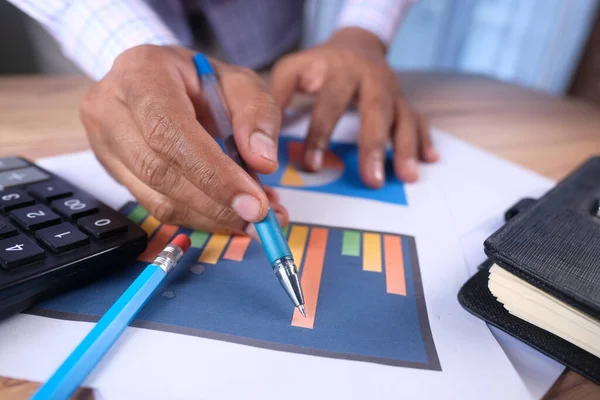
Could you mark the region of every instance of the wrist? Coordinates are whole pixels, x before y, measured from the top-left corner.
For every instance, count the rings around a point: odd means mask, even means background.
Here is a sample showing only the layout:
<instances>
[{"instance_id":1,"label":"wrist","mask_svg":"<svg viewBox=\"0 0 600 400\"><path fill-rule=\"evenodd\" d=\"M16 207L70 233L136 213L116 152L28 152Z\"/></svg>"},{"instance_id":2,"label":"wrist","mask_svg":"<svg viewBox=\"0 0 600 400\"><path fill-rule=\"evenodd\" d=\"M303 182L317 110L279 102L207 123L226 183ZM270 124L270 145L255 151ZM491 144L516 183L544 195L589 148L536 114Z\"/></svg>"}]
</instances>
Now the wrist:
<instances>
[{"instance_id":1,"label":"wrist","mask_svg":"<svg viewBox=\"0 0 600 400\"><path fill-rule=\"evenodd\" d=\"M358 48L359 50L373 55L386 57L387 49L386 44L375 34L365 29L357 27L343 27L335 32L329 40L328 43L345 47L354 48Z\"/></svg>"}]
</instances>

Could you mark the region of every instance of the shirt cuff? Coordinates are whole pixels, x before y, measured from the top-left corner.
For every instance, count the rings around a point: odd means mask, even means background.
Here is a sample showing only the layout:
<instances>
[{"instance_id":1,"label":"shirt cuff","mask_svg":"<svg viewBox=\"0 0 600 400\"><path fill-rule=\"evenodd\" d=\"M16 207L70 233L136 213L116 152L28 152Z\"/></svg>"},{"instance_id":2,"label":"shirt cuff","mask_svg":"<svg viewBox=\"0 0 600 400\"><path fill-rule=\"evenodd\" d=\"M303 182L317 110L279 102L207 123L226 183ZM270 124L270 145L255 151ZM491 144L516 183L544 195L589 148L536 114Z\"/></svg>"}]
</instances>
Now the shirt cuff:
<instances>
[{"instance_id":1,"label":"shirt cuff","mask_svg":"<svg viewBox=\"0 0 600 400\"><path fill-rule=\"evenodd\" d=\"M358 27L369 31L377 36L387 47L394 38L401 20L411 4L417 0L346 0L345 4L340 13L336 26L337 30L346 27Z\"/></svg>"},{"instance_id":2,"label":"shirt cuff","mask_svg":"<svg viewBox=\"0 0 600 400\"><path fill-rule=\"evenodd\" d=\"M97 80L102 79L111 69L114 61L121 53L130 48L144 44L167 45L175 45L180 44L178 39L162 21L156 13L142 1L129 1L97 0L95 1L75 1L70 3L58 17L63 21L60 25L60 31L55 33L61 44L65 55L77 63L87 75Z\"/></svg>"}]
</instances>

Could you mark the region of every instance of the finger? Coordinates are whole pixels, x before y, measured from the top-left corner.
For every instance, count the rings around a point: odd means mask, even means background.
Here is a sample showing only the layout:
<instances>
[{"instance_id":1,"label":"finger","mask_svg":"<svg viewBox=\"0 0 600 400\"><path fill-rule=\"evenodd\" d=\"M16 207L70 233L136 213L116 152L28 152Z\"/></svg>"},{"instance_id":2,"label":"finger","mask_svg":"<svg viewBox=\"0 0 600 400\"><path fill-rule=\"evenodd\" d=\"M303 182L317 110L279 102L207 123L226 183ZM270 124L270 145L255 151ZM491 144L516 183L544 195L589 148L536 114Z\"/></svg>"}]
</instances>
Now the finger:
<instances>
[{"instance_id":1,"label":"finger","mask_svg":"<svg viewBox=\"0 0 600 400\"><path fill-rule=\"evenodd\" d=\"M359 149L359 165L361 178L366 185L373 188L380 188L385 182L385 170L384 166L386 149L394 120L394 95L389 89L380 83L365 80L361 85L359 95L360 131L358 143Z\"/></svg>"},{"instance_id":2,"label":"finger","mask_svg":"<svg viewBox=\"0 0 600 400\"><path fill-rule=\"evenodd\" d=\"M245 222L234 210L218 203L201 191L176 169L172 168L161 169L161 165L166 165L141 137L129 112L125 106L116 102L105 102L106 112L112 117L103 121L102 132L110 132L110 135L104 135L111 138L111 145L110 152L120 159L124 166L135 175L137 179L155 191L177 202L185 205L193 211L221 225L228 226L238 230L246 226Z\"/></svg>"},{"instance_id":3,"label":"finger","mask_svg":"<svg viewBox=\"0 0 600 400\"><path fill-rule=\"evenodd\" d=\"M273 202L279 203L280 201L280 197L277 191L273 188L268 186L264 186L263 189L265 192L270 201Z\"/></svg>"},{"instance_id":4,"label":"finger","mask_svg":"<svg viewBox=\"0 0 600 400\"><path fill-rule=\"evenodd\" d=\"M319 171L322 166L324 153L328 146L330 137L337 122L351 101L356 91L358 85L357 81L347 74L340 74L336 76L328 76L327 79L318 95L313 109L308 133L304 147L304 167L310 171Z\"/></svg>"},{"instance_id":5,"label":"finger","mask_svg":"<svg viewBox=\"0 0 600 400\"><path fill-rule=\"evenodd\" d=\"M289 223L289 219L287 211L279 205L273 207L273 210L279 223L281 227L286 227ZM246 234L250 236L255 240L260 241L259 237L254 224L249 224L246 229Z\"/></svg>"},{"instance_id":6,"label":"finger","mask_svg":"<svg viewBox=\"0 0 600 400\"><path fill-rule=\"evenodd\" d=\"M400 179L406 182L415 182L418 178L418 164L417 160L418 146L417 127L412 113L407 103L402 98L398 98L396 108L396 118L393 136L394 158L394 165L396 176Z\"/></svg>"},{"instance_id":7,"label":"finger","mask_svg":"<svg viewBox=\"0 0 600 400\"><path fill-rule=\"evenodd\" d=\"M268 207L268 199L258 184L226 155L208 133L200 125L196 119L194 107L180 78L180 74L196 74L191 62L189 66L177 66L184 71L166 67L161 64L145 71L144 76L131 76L124 92L125 103L129 106L134 120L146 143L159 157L152 158L143 173L151 172L144 181L158 182L174 167L202 192L224 207L232 208L243 219L252 223L265 217Z\"/></svg>"},{"instance_id":8,"label":"finger","mask_svg":"<svg viewBox=\"0 0 600 400\"><path fill-rule=\"evenodd\" d=\"M295 54L284 57L275 64L272 71L270 88L274 98L281 110L284 110L288 105L300 83L301 73L308 65L309 59L302 54Z\"/></svg>"},{"instance_id":9,"label":"finger","mask_svg":"<svg viewBox=\"0 0 600 400\"><path fill-rule=\"evenodd\" d=\"M432 142L430 126L427 120L419 113L415 112L414 114L417 124L419 135L419 153L421 161L430 162L436 162L439 158L439 154L435 149Z\"/></svg>"},{"instance_id":10,"label":"finger","mask_svg":"<svg viewBox=\"0 0 600 400\"><path fill-rule=\"evenodd\" d=\"M238 149L242 157L249 166L260 173L274 173L278 166L277 141L281 123L281 111L261 78L251 70L226 66L222 66L219 74L224 96L230 110L233 132Z\"/></svg>"},{"instance_id":11,"label":"finger","mask_svg":"<svg viewBox=\"0 0 600 400\"><path fill-rule=\"evenodd\" d=\"M194 211L184 204L166 196L156 191L149 187L140 180L115 156L108 152L97 153L98 160L109 172L113 176L120 182L125 185L142 206L148 210L150 214L163 223L173 225L184 226L193 229L212 232L219 232L231 234L238 233L244 233L248 223L242 220L238 226L234 226L221 224Z\"/></svg>"}]
</instances>

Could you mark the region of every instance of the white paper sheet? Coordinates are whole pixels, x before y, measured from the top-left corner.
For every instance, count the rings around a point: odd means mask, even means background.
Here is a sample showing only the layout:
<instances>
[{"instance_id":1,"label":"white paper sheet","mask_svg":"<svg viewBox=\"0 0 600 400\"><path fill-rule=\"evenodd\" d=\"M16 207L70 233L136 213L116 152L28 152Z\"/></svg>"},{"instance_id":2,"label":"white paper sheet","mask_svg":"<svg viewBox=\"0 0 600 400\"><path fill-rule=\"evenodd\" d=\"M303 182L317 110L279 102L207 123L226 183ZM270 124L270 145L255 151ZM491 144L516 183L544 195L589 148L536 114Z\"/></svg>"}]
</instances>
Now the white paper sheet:
<instances>
[{"instance_id":1,"label":"white paper sheet","mask_svg":"<svg viewBox=\"0 0 600 400\"><path fill-rule=\"evenodd\" d=\"M424 167L420 183L406 187L411 207L405 208L379 203L365 207L365 200L344 197L343 203L338 196L279 189L282 200L288 207L293 220L314 223L408 234L416 237L417 247L430 325L442 367L442 372L383 366L361 362L338 360L261 349L214 340L130 327L85 383L98 389L103 398L279 398L285 389L288 398L397 398L401 396L412 398L521 398L538 397L550 378L550 372L538 377L524 374L532 364L525 359L532 358L539 364L538 352L512 361L520 370L520 377L484 323L463 310L455 297L469 274L457 232L468 233L472 226L504 212L489 205L476 209L479 220L473 217L468 203L473 198L456 193L446 193L451 187L441 188L440 181L446 181L449 167L464 174L466 180L457 180L457 186L462 188L481 178L473 169L500 168L508 169L514 166L496 165L498 159L471 168L464 160L474 156L484 163L489 157L448 137L435 134L443 161L438 165ZM89 323L58 320L28 315L18 315L0 323L0 374L35 380L45 380L92 327ZM43 160L40 164L80 186L113 207L118 207L132 196L104 172L90 152ZM334 135L337 140L352 140L356 133L356 117L348 116L340 123ZM306 131L304 122L287 131L294 135L301 135ZM346 216L342 219L327 211L334 206ZM290 393L288 383L296 379L301 382ZM519 188L511 190L515 199L522 195ZM512 205L507 196L501 206ZM489 184L489 191L501 191ZM533 176L526 188L532 189ZM461 150L462 155L448 153ZM505 349L518 347L510 343Z\"/></svg>"}]
</instances>

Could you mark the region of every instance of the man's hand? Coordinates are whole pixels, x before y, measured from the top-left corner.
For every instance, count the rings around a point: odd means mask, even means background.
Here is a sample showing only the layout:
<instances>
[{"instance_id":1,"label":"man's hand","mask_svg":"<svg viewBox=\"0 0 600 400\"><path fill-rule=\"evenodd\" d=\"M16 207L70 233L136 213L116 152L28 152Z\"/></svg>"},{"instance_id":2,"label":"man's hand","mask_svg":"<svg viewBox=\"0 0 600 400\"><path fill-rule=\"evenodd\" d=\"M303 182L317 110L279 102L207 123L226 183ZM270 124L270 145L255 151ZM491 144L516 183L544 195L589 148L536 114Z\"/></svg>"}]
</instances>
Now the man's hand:
<instances>
[{"instance_id":1,"label":"man's hand","mask_svg":"<svg viewBox=\"0 0 600 400\"><path fill-rule=\"evenodd\" d=\"M265 216L270 203L281 224L288 224L288 213L278 202L278 196L271 188L265 191L224 153L210 134L213 122L203 98L199 82L192 59L194 52L182 48L151 46L133 47L119 56L109 74L86 93L81 105L81 117L97 158L115 179L127 187L143 206L164 223L183 225L195 229L226 232L247 232L256 238L256 232L248 228L248 223L260 220ZM241 154L250 167L261 173L273 173L277 168L277 139L282 114L262 81L254 72L211 60L214 69L220 80L224 96L229 107L235 139Z\"/></svg>"},{"instance_id":2,"label":"man's hand","mask_svg":"<svg viewBox=\"0 0 600 400\"><path fill-rule=\"evenodd\" d=\"M285 109L296 90L317 95L305 147L304 160L305 168L316 172L322 167L323 153L327 148L335 124L352 101L356 100L361 119L358 146L361 179L369 186L377 189L384 184L384 166L386 147L390 138L394 149L394 166L397 177L410 183L418 178L418 159L429 162L437 161L438 155L432 145L429 129L423 118L412 109L402 95L397 78L386 62L384 44L373 34L358 28L346 28L339 31L327 42L317 47L284 57L274 67L272 82L272 91L279 105Z\"/></svg>"}]
</instances>

